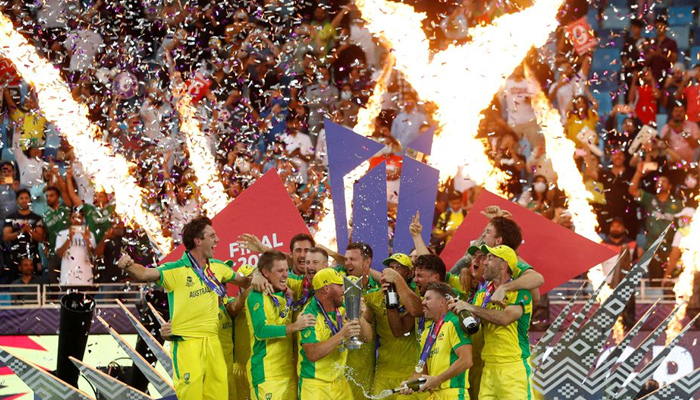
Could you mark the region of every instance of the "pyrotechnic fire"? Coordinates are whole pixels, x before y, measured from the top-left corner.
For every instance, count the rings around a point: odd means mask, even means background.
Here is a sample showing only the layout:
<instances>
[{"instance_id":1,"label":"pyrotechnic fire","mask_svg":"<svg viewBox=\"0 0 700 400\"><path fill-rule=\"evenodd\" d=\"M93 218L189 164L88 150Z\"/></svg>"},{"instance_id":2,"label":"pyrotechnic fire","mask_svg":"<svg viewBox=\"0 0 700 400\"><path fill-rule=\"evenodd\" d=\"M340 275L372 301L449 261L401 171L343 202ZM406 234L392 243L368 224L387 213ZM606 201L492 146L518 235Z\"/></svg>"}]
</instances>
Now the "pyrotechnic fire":
<instances>
[{"instance_id":1,"label":"pyrotechnic fire","mask_svg":"<svg viewBox=\"0 0 700 400\"><path fill-rule=\"evenodd\" d=\"M435 116L442 126L441 134L435 138L430 164L440 170L442 180L455 175L458 165L465 165L468 176L491 191L499 192L497 185L508 177L494 167L486 156L483 143L474 137L478 128L480 112L487 107L505 80L533 46L542 46L558 24L556 14L563 0L539 0L531 7L518 13L504 16L485 27L477 27L471 30L472 40L464 45L454 46L431 56L427 39L421 28L421 24L424 14L415 12L412 7L401 3L382 0L355 0L369 29L375 34L383 34L391 44L397 66L423 99L432 101L440 107Z\"/></svg>"},{"instance_id":2,"label":"pyrotechnic fire","mask_svg":"<svg viewBox=\"0 0 700 400\"><path fill-rule=\"evenodd\" d=\"M541 90L532 98L532 105L545 138L546 154L551 161L553 168L557 173L557 186L566 193L568 200L568 210L571 214L576 233L581 235L592 241L598 243L602 241L596 231L598 224L595 212L589 202L592 196L585 186L581 175L574 161L575 144L567 137L561 122L561 117L558 111L552 108L547 97ZM598 287L606 279L601 264L589 270L588 277L594 287ZM601 302L611 294L610 288L606 286L600 293L599 298Z\"/></svg>"},{"instance_id":3,"label":"pyrotechnic fire","mask_svg":"<svg viewBox=\"0 0 700 400\"><path fill-rule=\"evenodd\" d=\"M210 150L207 139L200 128L200 124L196 117L196 110L191 104L191 98L182 85L176 94L177 99L176 108L180 117L180 130L185 133L186 141L189 152L189 158L201 192L202 207L208 216L213 217L227 206L229 200L225 192L224 187L219 178L216 160Z\"/></svg>"},{"instance_id":4,"label":"pyrotechnic fire","mask_svg":"<svg viewBox=\"0 0 700 400\"><path fill-rule=\"evenodd\" d=\"M37 53L36 49L21 35L14 30L12 22L4 15L0 15L0 40L3 44L0 48L0 53L14 63L16 69L29 84L35 88L40 106L45 117L55 125L66 139L74 148L75 155L83 166L93 182L97 182L107 191L114 193L116 212L128 220L138 223L149 235L162 253L166 254L172 249L172 240L163 236L161 227L156 217L144 210L142 191L129 171L129 164L123 156L116 154L101 140L99 128L88 120L88 108L74 100L69 89L59 74L57 69Z\"/></svg>"},{"instance_id":5,"label":"pyrotechnic fire","mask_svg":"<svg viewBox=\"0 0 700 400\"><path fill-rule=\"evenodd\" d=\"M676 295L676 304L681 306L667 330L666 342L668 343L682 331L683 327L683 319L685 318L688 304L693 295L695 274L700 272L700 213L696 212L693 217L690 223L688 234L681 239L680 247L682 251L680 263L684 269L674 287L674 291ZM696 199L700 200L700 196Z\"/></svg>"}]
</instances>

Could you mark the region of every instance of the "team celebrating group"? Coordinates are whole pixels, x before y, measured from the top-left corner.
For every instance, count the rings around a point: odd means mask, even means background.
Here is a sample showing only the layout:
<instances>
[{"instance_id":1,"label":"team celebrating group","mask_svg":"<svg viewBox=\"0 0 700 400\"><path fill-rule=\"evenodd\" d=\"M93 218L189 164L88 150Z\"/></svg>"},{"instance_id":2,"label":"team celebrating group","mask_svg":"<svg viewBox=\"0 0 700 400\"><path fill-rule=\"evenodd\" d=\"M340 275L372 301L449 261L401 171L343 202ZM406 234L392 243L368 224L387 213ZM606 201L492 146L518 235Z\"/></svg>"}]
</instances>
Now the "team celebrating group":
<instances>
[{"instance_id":1,"label":"team celebrating group","mask_svg":"<svg viewBox=\"0 0 700 400\"><path fill-rule=\"evenodd\" d=\"M155 282L168 293L170 321L161 328L162 337L172 341L173 381L179 400L208 399L356 399L375 398L398 399L531 399L528 333L533 304L545 279L517 256L516 250L523 240L520 228L509 216L493 216L480 237L473 241L462 261L468 263L457 274L449 273L441 258L431 253L421 237L422 228L416 217L410 227L416 248L408 255L396 252L383 261L385 268L380 272L372 268L373 249L365 243L350 242L344 256L317 245L310 234L298 234L291 239L289 255L264 246L254 235L242 235L239 241L251 251L261 252L257 266L244 265L233 271L232 264L213 259L214 249L219 240L209 218L198 217L185 224L182 236L186 251L180 260L147 269L124 254L118 265L135 279ZM344 275L363 289L359 318L348 319L344 291ZM227 297L226 282L241 286L239 296ZM480 322L478 331L467 333L465 316Z\"/></svg>"}]
</instances>

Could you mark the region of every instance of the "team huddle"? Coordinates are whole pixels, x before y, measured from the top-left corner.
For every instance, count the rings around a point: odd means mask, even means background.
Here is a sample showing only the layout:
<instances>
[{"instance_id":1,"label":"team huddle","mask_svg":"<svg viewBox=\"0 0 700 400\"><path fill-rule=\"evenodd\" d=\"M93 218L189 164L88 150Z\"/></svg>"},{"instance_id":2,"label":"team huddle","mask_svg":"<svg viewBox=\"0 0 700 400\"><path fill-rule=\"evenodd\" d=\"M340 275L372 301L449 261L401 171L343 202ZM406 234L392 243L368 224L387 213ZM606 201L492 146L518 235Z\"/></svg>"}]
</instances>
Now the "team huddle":
<instances>
[{"instance_id":1,"label":"team huddle","mask_svg":"<svg viewBox=\"0 0 700 400\"><path fill-rule=\"evenodd\" d=\"M517 256L516 251L523 238L519 227L510 217L493 216L482 235L471 244L463 261L468 264L456 274L449 273L444 262L430 251L421 238L421 227L416 218L410 228L416 248L409 254L395 253L385 260L382 273L371 268L373 249L365 243L350 242L343 256L317 245L311 235L300 234L291 239L289 255L266 247L253 235L241 235L241 244L261 254L256 268L245 264L234 271L229 264L212 258L218 238L208 217L197 217L185 225L182 236L186 251L180 260L148 269L124 255L118 265L136 279L155 282L168 293L171 321L160 329L164 338L172 341L173 381L179 399L342 399L530 399L529 331L533 301L545 279ZM359 317L348 319L344 291L344 276L362 289ZM241 286L240 296L227 297L226 282ZM478 331L467 330L466 319L479 322Z\"/></svg>"}]
</instances>

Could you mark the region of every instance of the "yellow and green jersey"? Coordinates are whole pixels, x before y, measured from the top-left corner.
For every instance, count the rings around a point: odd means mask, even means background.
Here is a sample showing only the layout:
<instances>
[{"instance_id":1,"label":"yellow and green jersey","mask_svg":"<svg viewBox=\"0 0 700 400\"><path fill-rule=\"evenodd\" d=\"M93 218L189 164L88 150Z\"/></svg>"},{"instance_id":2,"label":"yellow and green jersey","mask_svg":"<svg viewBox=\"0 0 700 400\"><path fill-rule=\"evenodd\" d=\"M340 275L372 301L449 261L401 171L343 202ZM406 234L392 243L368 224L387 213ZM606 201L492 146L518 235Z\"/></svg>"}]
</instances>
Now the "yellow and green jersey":
<instances>
[{"instance_id":1,"label":"yellow and green jersey","mask_svg":"<svg viewBox=\"0 0 700 400\"><path fill-rule=\"evenodd\" d=\"M185 253L180 260L163 264L158 269L160 277L156 283L164 288L168 293L169 305L172 329L172 333L175 338L202 337L219 336L219 309L220 301L218 295L207 286L199 277L192 267L188 257ZM226 282L234 278L234 272L231 267L219 260L211 259L208 266L220 282Z\"/></svg>"},{"instance_id":2,"label":"yellow and green jersey","mask_svg":"<svg viewBox=\"0 0 700 400\"><path fill-rule=\"evenodd\" d=\"M519 319L506 326L499 326L482 320L482 325L484 345L481 353L481 357L486 364L495 363L508 363L517 362L528 358L530 354L528 333L529 329L532 311L532 297L529 291L525 290L517 290L519 291L507 292L505 302L509 306L517 306L522 307L523 313ZM496 310L503 310L503 308L496 305L495 303L489 302L486 306L487 309Z\"/></svg>"},{"instance_id":3,"label":"yellow and green jersey","mask_svg":"<svg viewBox=\"0 0 700 400\"><path fill-rule=\"evenodd\" d=\"M392 332L387 314L385 295L383 291L379 290L371 292L364 296L367 306L373 311L375 318L376 333L378 337L378 352L376 364L377 375L381 374L385 377L405 377L410 376L414 369L417 360L419 356L419 351L415 330L402 337L395 337ZM401 316L406 312L400 309Z\"/></svg>"},{"instance_id":4,"label":"yellow and green jersey","mask_svg":"<svg viewBox=\"0 0 700 400\"><path fill-rule=\"evenodd\" d=\"M466 291L462 286L459 274L453 274L449 272L446 275L446 282L458 295L461 300L465 300L468 295L468 288Z\"/></svg>"},{"instance_id":5,"label":"yellow and green jersey","mask_svg":"<svg viewBox=\"0 0 700 400\"><path fill-rule=\"evenodd\" d=\"M514 280L520 277L525 270L532 269L530 265L525 262L521 260L518 260L516 267L512 272L512 276Z\"/></svg>"},{"instance_id":6,"label":"yellow and green jersey","mask_svg":"<svg viewBox=\"0 0 700 400\"><path fill-rule=\"evenodd\" d=\"M251 354L247 364L248 377L251 385L256 386L264 382L269 378L291 378L294 373L294 367L292 363L292 348L293 336L286 334L286 327L291 321L292 317L291 306L281 291L270 295L251 290L246 300L245 310L249 324L250 344Z\"/></svg>"},{"instance_id":7,"label":"yellow and green jersey","mask_svg":"<svg viewBox=\"0 0 700 400\"><path fill-rule=\"evenodd\" d=\"M436 376L447 370L459 358L455 350L464 345L471 345L471 341L468 335L462 330L459 319L455 314L448 312L445 317L444 322L440 330L426 363L427 369L427 374L431 376ZM467 369L454 377L444 382L434 390L453 389L459 389L459 398L463 397L469 386ZM430 333L430 328L433 324L433 321L426 321L426 326L421 335L420 342L420 349L422 350ZM412 366L415 366L419 357L418 356Z\"/></svg>"},{"instance_id":8,"label":"yellow and green jersey","mask_svg":"<svg viewBox=\"0 0 700 400\"><path fill-rule=\"evenodd\" d=\"M234 361L236 364L245 365L250 357L251 344L248 320L246 312L241 312L233 318Z\"/></svg>"},{"instance_id":9,"label":"yellow and green jersey","mask_svg":"<svg viewBox=\"0 0 700 400\"><path fill-rule=\"evenodd\" d=\"M347 363L348 353L348 349L338 348L334 349L330 354L315 362L309 360L303 348L303 344L318 343L328 340L333 336L331 329L328 325L317 302L313 298L304 309L301 314L312 314L316 319L316 324L301 331L299 339L299 347L298 368L299 378L308 378L321 380L331 382L341 376ZM326 313L334 327L339 330L343 327L338 325L338 318L342 319L345 313L344 306L335 311Z\"/></svg>"}]
</instances>

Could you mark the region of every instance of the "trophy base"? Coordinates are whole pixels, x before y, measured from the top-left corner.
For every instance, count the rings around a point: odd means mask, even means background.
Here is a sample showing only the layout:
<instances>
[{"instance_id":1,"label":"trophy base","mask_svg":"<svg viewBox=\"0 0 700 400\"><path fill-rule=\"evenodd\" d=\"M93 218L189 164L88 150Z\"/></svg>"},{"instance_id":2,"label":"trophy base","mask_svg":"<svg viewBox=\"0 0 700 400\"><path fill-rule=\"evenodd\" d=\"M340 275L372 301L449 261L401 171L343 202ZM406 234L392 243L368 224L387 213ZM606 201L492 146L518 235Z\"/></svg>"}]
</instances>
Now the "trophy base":
<instances>
[{"instance_id":1,"label":"trophy base","mask_svg":"<svg viewBox=\"0 0 700 400\"><path fill-rule=\"evenodd\" d=\"M354 350L359 349L363 343L359 338L352 338L346 342L345 346L347 349Z\"/></svg>"}]
</instances>

